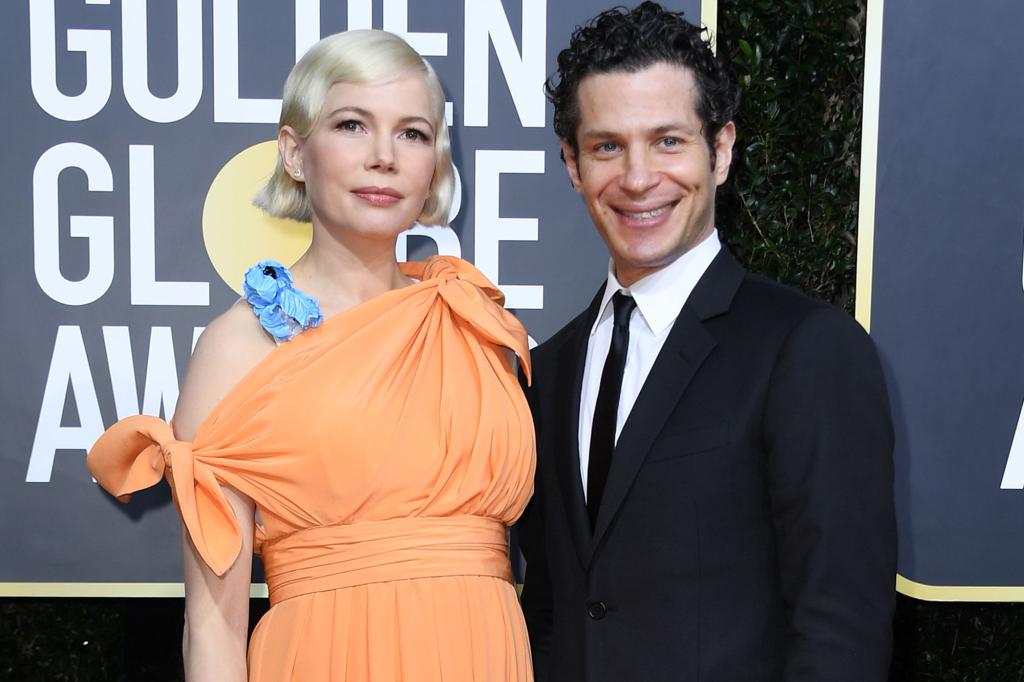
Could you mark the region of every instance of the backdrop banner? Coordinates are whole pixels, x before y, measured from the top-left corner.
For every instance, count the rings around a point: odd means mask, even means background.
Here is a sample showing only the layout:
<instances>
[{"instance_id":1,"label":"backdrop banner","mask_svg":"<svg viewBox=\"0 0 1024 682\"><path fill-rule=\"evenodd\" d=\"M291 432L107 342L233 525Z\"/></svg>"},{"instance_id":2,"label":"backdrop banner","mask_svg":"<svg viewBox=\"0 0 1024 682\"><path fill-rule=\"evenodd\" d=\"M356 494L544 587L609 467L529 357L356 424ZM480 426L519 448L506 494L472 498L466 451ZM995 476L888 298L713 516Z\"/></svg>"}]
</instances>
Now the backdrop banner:
<instances>
[{"instance_id":1,"label":"backdrop banner","mask_svg":"<svg viewBox=\"0 0 1024 682\"><path fill-rule=\"evenodd\" d=\"M5 5L2 121L8 133L1 189L6 218L0 316L7 321L0 400L5 437L0 448L0 545L12 550L0 565L0 595L132 595L181 594L180 525L166 485L140 493L125 507L101 491L86 471L84 454L107 425L139 412L171 418L190 351L204 325L238 298L244 269L264 257L291 263L309 243L310 226L265 218L248 203L272 168L281 88L291 65L319 37L350 28L382 28L402 35L435 66L446 91L458 186L450 229L414 227L398 241L399 259L420 259L438 252L467 258L498 284L534 339L541 342L585 306L605 275L607 255L566 175L541 86L574 27L612 4L607 0L293 0L175 0L29 0ZM681 0L665 4L714 29L715 1Z\"/></svg>"},{"instance_id":2,"label":"backdrop banner","mask_svg":"<svg viewBox=\"0 0 1024 682\"><path fill-rule=\"evenodd\" d=\"M888 377L897 433L896 486L899 532L899 589L910 596L944 600L1024 600L1024 544L1019 540L1024 503L1024 356L1016 345L1024 340L1024 293L1021 286L1024 249L1024 169L1020 162L1024 148L1024 63L1019 54L1019 30L1024 24L1024 3L1003 2L977 10L959 0L935 0L922 13L920 3L887 2L869 40L865 117L864 196L869 213L861 226L862 246L873 240L873 249L862 251L859 315L878 343ZM872 118L877 112L877 150L870 148ZM880 57L880 80L872 79L872 60ZM870 104L872 89L879 86L876 112ZM880 12L881 1L869 4L869 12Z\"/></svg>"}]
</instances>

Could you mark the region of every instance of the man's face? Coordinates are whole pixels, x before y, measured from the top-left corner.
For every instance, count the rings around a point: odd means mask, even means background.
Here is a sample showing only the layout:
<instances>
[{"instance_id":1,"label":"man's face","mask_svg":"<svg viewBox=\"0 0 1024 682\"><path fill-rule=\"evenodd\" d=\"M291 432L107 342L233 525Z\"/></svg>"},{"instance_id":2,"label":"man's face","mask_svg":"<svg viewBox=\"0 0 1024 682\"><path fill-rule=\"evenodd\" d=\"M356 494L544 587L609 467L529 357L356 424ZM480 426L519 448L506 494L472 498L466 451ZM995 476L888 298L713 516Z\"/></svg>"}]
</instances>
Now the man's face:
<instances>
[{"instance_id":1,"label":"man's face","mask_svg":"<svg viewBox=\"0 0 1024 682\"><path fill-rule=\"evenodd\" d=\"M619 281L626 286L667 265L707 237L714 228L714 203L716 187L727 179L735 133L733 122L726 123L716 137L714 166L695 105L697 100L696 82L689 68L660 62L636 73L618 72L591 75L581 80L577 93L580 116L577 131L578 153L575 157L569 144L561 143L572 182L585 201L591 217L611 255Z\"/></svg>"}]
</instances>

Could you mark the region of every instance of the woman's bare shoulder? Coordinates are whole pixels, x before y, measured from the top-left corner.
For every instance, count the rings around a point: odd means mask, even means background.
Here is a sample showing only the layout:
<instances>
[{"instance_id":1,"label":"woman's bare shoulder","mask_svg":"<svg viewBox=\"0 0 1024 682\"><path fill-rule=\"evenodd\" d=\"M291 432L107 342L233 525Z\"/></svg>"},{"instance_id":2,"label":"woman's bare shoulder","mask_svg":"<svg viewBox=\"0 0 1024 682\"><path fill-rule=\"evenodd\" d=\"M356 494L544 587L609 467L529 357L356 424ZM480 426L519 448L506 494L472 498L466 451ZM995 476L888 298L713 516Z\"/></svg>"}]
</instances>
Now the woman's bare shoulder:
<instances>
[{"instance_id":1,"label":"woman's bare shoulder","mask_svg":"<svg viewBox=\"0 0 1024 682\"><path fill-rule=\"evenodd\" d=\"M200 336L192 355L180 393L174 416L174 428L177 439L192 441L200 425L209 413L240 380L275 348L275 342L263 329L248 303L241 299L212 321Z\"/></svg>"}]
</instances>

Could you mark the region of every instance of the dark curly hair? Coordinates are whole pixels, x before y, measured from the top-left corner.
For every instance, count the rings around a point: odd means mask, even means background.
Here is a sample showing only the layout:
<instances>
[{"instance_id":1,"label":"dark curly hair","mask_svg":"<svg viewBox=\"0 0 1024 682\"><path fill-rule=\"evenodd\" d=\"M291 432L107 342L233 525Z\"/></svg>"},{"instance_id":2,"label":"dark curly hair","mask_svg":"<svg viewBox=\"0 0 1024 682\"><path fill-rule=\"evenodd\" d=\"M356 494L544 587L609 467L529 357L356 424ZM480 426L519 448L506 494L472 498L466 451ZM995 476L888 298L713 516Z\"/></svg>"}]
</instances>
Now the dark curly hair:
<instances>
[{"instance_id":1,"label":"dark curly hair","mask_svg":"<svg viewBox=\"0 0 1024 682\"><path fill-rule=\"evenodd\" d=\"M682 14L666 10L656 2L647 1L632 9L616 7L601 13L586 25L575 29L568 47L560 52L557 59L557 72L545 81L545 92L554 107L554 127L556 134L570 146L574 155L578 153L576 134L579 123L578 88L583 79L590 75L617 72L635 73L657 63L664 62L688 67L694 75L698 92L697 113L702 122L704 137L713 153L716 135L724 125L734 118L739 105L739 89L726 62L712 54L706 29L700 29L684 19Z\"/></svg>"}]
</instances>

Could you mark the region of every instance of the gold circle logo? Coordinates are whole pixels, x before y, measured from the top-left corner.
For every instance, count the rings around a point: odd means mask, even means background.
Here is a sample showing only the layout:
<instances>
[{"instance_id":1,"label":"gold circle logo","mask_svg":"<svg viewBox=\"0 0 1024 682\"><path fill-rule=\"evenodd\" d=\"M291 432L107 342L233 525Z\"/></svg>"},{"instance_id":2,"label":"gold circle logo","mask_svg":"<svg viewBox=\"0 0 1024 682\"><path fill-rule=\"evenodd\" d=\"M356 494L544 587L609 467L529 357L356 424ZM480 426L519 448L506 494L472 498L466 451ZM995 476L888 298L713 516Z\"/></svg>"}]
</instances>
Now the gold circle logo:
<instances>
[{"instance_id":1,"label":"gold circle logo","mask_svg":"<svg viewBox=\"0 0 1024 682\"><path fill-rule=\"evenodd\" d=\"M274 218L252 205L251 200L268 179L275 165L277 154L277 141L273 140L251 146L230 159L213 180L204 204L202 221L203 237L208 256L217 273L226 284L241 295L244 272L258 261L270 258L290 266L308 249L312 238L312 224Z\"/></svg>"}]
</instances>

